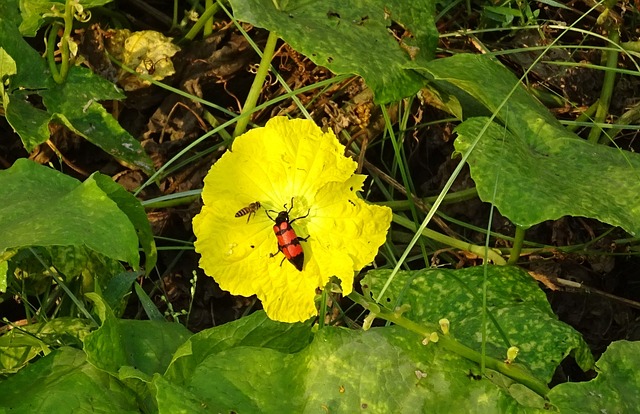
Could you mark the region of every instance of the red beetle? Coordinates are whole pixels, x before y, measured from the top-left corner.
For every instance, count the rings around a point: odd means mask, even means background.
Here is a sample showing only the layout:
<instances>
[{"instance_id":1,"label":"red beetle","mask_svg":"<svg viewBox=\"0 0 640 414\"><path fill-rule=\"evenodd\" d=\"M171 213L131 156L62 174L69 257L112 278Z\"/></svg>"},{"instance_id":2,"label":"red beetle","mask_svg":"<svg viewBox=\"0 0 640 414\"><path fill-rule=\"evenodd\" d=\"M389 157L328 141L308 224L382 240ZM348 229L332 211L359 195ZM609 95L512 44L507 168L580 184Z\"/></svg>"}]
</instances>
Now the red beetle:
<instances>
[{"instance_id":1,"label":"red beetle","mask_svg":"<svg viewBox=\"0 0 640 414\"><path fill-rule=\"evenodd\" d=\"M298 271L302 271L304 260L304 253L300 241L306 241L309 237L299 237L291 226L295 221L307 217L310 212L310 208L306 215L298 217L292 220L290 219L289 214L293 208L293 196L291 202L291 207L287 209L287 204L284 205L285 210L279 212L275 220L268 212L277 213L273 210L265 210L268 217L275 222L273 229L278 241L278 251L269 255L274 258L280 251L284 254L285 258L291 262Z\"/></svg>"}]
</instances>

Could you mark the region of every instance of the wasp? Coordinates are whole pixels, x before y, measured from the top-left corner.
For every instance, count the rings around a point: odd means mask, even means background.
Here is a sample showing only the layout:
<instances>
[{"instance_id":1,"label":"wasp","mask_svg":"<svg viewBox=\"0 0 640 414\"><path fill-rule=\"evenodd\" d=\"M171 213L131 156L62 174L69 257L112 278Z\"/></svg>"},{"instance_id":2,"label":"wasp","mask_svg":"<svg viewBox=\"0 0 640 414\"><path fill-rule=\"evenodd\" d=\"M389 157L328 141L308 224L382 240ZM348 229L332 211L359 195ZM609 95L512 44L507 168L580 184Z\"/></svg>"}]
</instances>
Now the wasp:
<instances>
[{"instance_id":1,"label":"wasp","mask_svg":"<svg viewBox=\"0 0 640 414\"><path fill-rule=\"evenodd\" d=\"M247 223L248 223L251 217L256 214L256 212L261 208L261 204L258 200L241 209L234 214L236 218L248 215L247 219Z\"/></svg>"},{"instance_id":2,"label":"wasp","mask_svg":"<svg viewBox=\"0 0 640 414\"><path fill-rule=\"evenodd\" d=\"M293 207L293 196L291 202L291 207L287 209L287 204L283 205L285 210L278 212L275 219L268 213L277 213L273 210L265 210L267 215L275 224L273 230L277 238L278 246L278 251L270 255L272 258L281 252L284 254L283 262L286 258L298 271L302 271L304 260L304 253L300 241L305 241L310 237L299 237L291 225L297 220L305 218L310 214L310 208L306 215L291 219L289 215Z\"/></svg>"}]
</instances>

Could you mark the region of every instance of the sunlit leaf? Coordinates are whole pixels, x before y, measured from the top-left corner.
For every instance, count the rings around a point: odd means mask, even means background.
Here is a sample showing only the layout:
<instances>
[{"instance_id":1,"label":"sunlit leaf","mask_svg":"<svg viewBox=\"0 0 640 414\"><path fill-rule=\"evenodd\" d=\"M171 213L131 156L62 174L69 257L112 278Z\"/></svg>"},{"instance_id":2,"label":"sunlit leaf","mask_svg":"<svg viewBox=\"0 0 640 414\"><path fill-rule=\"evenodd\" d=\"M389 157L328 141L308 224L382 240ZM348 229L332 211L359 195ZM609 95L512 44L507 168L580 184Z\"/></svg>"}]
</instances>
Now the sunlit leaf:
<instances>
[{"instance_id":1,"label":"sunlit leaf","mask_svg":"<svg viewBox=\"0 0 640 414\"><path fill-rule=\"evenodd\" d=\"M137 267L139 258L137 249L138 239L133 226L128 218L91 178L82 183L59 172L25 159L20 159L10 168L0 172L0 197L4 202L0 207L0 253L8 250L31 246L85 246L108 257L125 261Z\"/></svg>"},{"instance_id":2,"label":"sunlit leaf","mask_svg":"<svg viewBox=\"0 0 640 414\"><path fill-rule=\"evenodd\" d=\"M619 341L610 344L596 364L597 377L589 382L571 383L561 384L553 388L549 395L551 402L560 409L562 413L579 414L624 413L635 413L640 405L640 395L638 391L640 387L640 361L637 356L640 351L640 342Z\"/></svg>"},{"instance_id":3,"label":"sunlit leaf","mask_svg":"<svg viewBox=\"0 0 640 414\"><path fill-rule=\"evenodd\" d=\"M467 118L457 129L459 136L455 143L457 151L465 152L482 132L481 138L468 160L480 199L496 204L500 212L514 223L525 227L564 216L581 216L593 218L612 225L621 227L633 235L640 234L640 204L636 201L640 190L640 155L607 146L590 144L568 131L537 101L518 85L518 79L501 65L484 56L460 54L450 58L433 61L418 70L430 77L435 86L462 98L469 95L485 106L488 112L496 112L500 123L490 123L487 117ZM476 109L470 109L471 116L480 115ZM508 97L506 104L500 108L500 104Z\"/></svg>"},{"instance_id":4,"label":"sunlit leaf","mask_svg":"<svg viewBox=\"0 0 640 414\"><path fill-rule=\"evenodd\" d=\"M54 351L49 355L30 365L15 375L1 382L0 405L6 412L23 413L41 412L60 413L101 412L140 413L134 392L105 372L87 363L85 353L81 350L69 347L64 347ZM29 390L28 396L25 396L25 390Z\"/></svg>"},{"instance_id":5,"label":"sunlit leaf","mask_svg":"<svg viewBox=\"0 0 640 414\"><path fill-rule=\"evenodd\" d=\"M280 36L295 49L305 55L318 65L326 67L337 74L359 74L374 92L376 102L382 103L391 102L416 93L425 81L417 74L403 69L404 64L412 61L425 63L433 58L438 39L438 34L435 25L435 2L431 0L408 1L400 0L360 0L347 2L336 0L313 2L302 0L279 1L265 0L230 0L236 18L273 31Z\"/></svg>"},{"instance_id":6,"label":"sunlit leaf","mask_svg":"<svg viewBox=\"0 0 640 414\"><path fill-rule=\"evenodd\" d=\"M503 266L488 266L486 270L488 323L487 354L501 360L505 359L509 346L517 346L520 350L517 362L524 364L539 378L549 381L560 362L571 353L585 370L591 368L593 359L587 345L579 334L573 328L559 321L551 309L544 293L533 278L518 268ZM442 318L450 320L450 332L461 342L474 349L480 349L482 326L482 289L485 269L480 266L458 270L436 269L410 272L402 271L398 273L381 301L392 309L403 304L409 304L411 309L402 315L417 322L435 323ZM388 270L370 271L362 282L377 297L390 274Z\"/></svg>"}]
</instances>

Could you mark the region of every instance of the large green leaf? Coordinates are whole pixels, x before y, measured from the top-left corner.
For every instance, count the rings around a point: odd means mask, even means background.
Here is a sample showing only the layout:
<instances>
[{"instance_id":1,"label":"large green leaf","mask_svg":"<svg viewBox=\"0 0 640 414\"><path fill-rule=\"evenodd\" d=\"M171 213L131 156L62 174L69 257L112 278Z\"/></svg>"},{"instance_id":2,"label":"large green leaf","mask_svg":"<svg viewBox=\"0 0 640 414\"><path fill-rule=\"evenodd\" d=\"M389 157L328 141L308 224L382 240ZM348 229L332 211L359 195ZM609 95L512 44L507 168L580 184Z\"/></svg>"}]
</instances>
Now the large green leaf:
<instances>
[{"instance_id":1,"label":"large green leaf","mask_svg":"<svg viewBox=\"0 0 640 414\"><path fill-rule=\"evenodd\" d=\"M173 412L183 406L195 407L197 412L252 412L271 413L294 412L319 412L352 413L361 411L387 413L403 412L508 413L542 412L544 400L493 372L479 381L469 374L476 364L434 346L423 346L421 337L398 327L375 328L365 332L333 327L322 328L309 344L300 349L271 345L274 339L292 341L301 336L298 328L282 331L283 324L260 317L251 323L240 321L206 331L207 339L216 345L205 348L206 342L196 348L182 348L178 353L188 350L189 358L198 363L189 370L170 371L173 375L154 378L160 412ZM515 395L527 396L519 403ZM238 342L242 338L253 339Z\"/></svg>"},{"instance_id":2,"label":"large green leaf","mask_svg":"<svg viewBox=\"0 0 640 414\"><path fill-rule=\"evenodd\" d=\"M490 123L468 161L481 200L493 202L501 213L516 224L527 227L548 220L557 219L565 215L590 217L612 225L621 227L633 235L640 235L640 204L637 200L640 189L640 155L579 140L574 137L558 136L543 146L534 147L523 137L515 134L495 123ZM455 144L458 151L465 151L489 121L488 118L474 118L462 123L456 130L459 135Z\"/></svg>"},{"instance_id":3,"label":"large green leaf","mask_svg":"<svg viewBox=\"0 0 640 414\"><path fill-rule=\"evenodd\" d=\"M0 411L15 413L51 413L64 414L97 412L98 413L140 413L135 394L111 376L87 363L84 352L68 347L63 347L27 367L14 376L0 382Z\"/></svg>"},{"instance_id":4,"label":"large green leaf","mask_svg":"<svg viewBox=\"0 0 640 414\"><path fill-rule=\"evenodd\" d=\"M188 380L194 369L208 356L239 346L247 346L267 348L286 353L294 353L306 347L311 339L310 324L306 323L289 324L273 322L269 320L264 312L257 312L252 315L216 328L202 331L194 335L178 349L174 356L173 360L167 371L166 378L181 384Z\"/></svg>"},{"instance_id":5,"label":"large green leaf","mask_svg":"<svg viewBox=\"0 0 640 414\"><path fill-rule=\"evenodd\" d=\"M350 413L364 411L386 413L456 412L475 413L500 413L536 411L522 406L510 396L508 390L495 386L492 381L471 379L468 374L474 364L454 355L440 353L437 347L422 347L420 338L396 327L371 329L367 332L349 330L342 328L327 328L320 331L309 346L297 354L289 354L270 349L250 347L233 348L207 357L192 373L187 390L209 410L220 412L257 412L270 413L293 412L323 412ZM542 399L529 394L530 406L543 407ZM171 412L180 406L163 406L162 412Z\"/></svg>"},{"instance_id":6,"label":"large green leaf","mask_svg":"<svg viewBox=\"0 0 640 414\"><path fill-rule=\"evenodd\" d=\"M139 266L138 239L134 228L129 219L98 185L92 177L82 183L59 172L25 159L20 159L10 168L0 172L0 199L4 201L0 206L0 254L9 251L31 246L85 246L103 255L118 260L126 261L134 267Z\"/></svg>"},{"instance_id":7,"label":"large green leaf","mask_svg":"<svg viewBox=\"0 0 640 414\"><path fill-rule=\"evenodd\" d=\"M611 344L595 365L599 376L589 382L561 384L552 389L548 396L552 403L558 407L562 413L589 414L614 413L637 413L640 406L640 360L638 356L640 349L640 342L619 341Z\"/></svg>"},{"instance_id":8,"label":"large green leaf","mask_svg":"<svg viewBox=\"0 0 640 414\"><path fill-rule=\"evenodd\" d=\"M382 103L391 102L416 93L425 81L416 73L402 69L403 65L413 61L424 64L433 58L438 39L438 33L435 27L435 2L431 0L406 1L402 0L354 0L350 1L332 0L317 2L302 0L230 0L236 18L270 30L280 36L294 48L305 55L318 65L327 67L336 74L359 74L374 92L376 102ZM396 40L390 30L391 25L396 29L402 27L406 32L401 41Z\"/></svg>"},{"instance_id":9,"label":"large green leaf","mask_svg":"<svg viewBox=\"0 0 640 414\"><path fill-rule=\"evenodd\" d=\"M476 364L433 344L424 347L422 337L398 326L375 328L365 332L336 327L324 327L310 340L310 326L306 324L285 324L267 319L263 312L192 336L176 350L167 374L163 375L169 358L179 342L188 336L186 330L175 324L146 321L121 321L115 319L99 299L96 305L104 322L102 328L85 338L86 363L83 357L79 361L85 369L101 369L110 374L114 385L103 384L107 396L124 383L134 392L140 405L159 413L182 412L188 407L189 412L250 412L271 413L294 412L321 412L350 413L364 410L370 412L415 412L514 413L543 412L545 401L527 389L491 370L481 380L474 376ZM82 381L76 384L61 383L57 391L79 401L87 391ZM38 379L46 384L65 374L54 367ZM109 408L108 402L97 400L93 410L106 412ZM48 362L55 357L55 353L41 359Z\"/></svg>"},{"instance_id":10,"label":"large green leaf","mask_svg":"<svg viewBox=\"0 0 640 414\"><path fill-rule=\"evenodd\" d=\"M418 70L428 76L436 87L460 97L459 101L464 103L467 93L496 115L501 124L491 123L487 117L469 118L458 127L459 138L455 141L456 149L461 152L467 151L478 136L482 135L468 160L481 199L495 204L502 214L518 225L526 227L566 215L590 217L624 229L633 235L640 235L640 203L636 202L640 190L640 155L600 145L590 144L567 130L537 101L520 86L517 78L501 65L484 56L458 55L453 57L430 62ZM507 103L498 111L505 99Z\"/></svg>"},{"instance_id":11,"label":"large green leaf","mask_svg":"<svg viewBox=\"0 0 640 414\"><path fill-rule=\"evenodd\" d=\"M116 319L112 311L101 298L92 293L91 298L95 300L102 320L102 326L84 339L84 349L87 354L87 360L95 366L113 375L117 376L121 368L128 366L140 372L140 376L149 376L159 372L164 372L171 360L173 354L178 347L192 335L182 324L165 322Z\"/></svg>"},{"instance_id":12,"label":"large green leaf","mask_svg":"<svg viewBox=\"0 0 640 414\"><path fill-rule=\"evenodd\" d=\"M488 327L487 334L487 355L503 360L509 346L517 346L520 350L517 361L526 365L536 377L549 382L559 363L571 352L584 370L589 369L593 364L593 358L587 345L579 334L569 326L559 321L551 309L544 293L529 275L515 267L490 266L486 267ZM381 300L392 309L405 303L412 307L404 315L417 322L435 323L442 318L450 319L452 333L459 341L473 349L480 349L482 326L482 289L485 268L473 267L468 269L454 270L436 269L410 272L406 271L399 272ZM369 272L362 282L376 297L391 273L387 270Z\"/></svg>"}]
</instances>

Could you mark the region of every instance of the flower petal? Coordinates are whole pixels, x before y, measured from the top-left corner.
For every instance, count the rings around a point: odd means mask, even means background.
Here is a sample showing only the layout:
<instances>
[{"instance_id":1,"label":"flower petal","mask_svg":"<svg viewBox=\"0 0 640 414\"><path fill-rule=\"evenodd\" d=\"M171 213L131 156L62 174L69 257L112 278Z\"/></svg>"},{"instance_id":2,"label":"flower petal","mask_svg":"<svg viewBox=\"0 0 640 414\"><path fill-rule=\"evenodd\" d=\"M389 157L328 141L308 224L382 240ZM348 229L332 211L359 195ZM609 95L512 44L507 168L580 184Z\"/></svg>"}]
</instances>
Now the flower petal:
<instances>
[{"instance_id":1,"label":"flower petal","mask_svg":"<svg viewBox=\"0 0 640 414\"><path fill-rule=\"evenodd\" d=\"M392 213L387 207L370 206L356 197L365 177L353 174L357 163L343 155L344 149L331 130L325 133L311 121L276 117L267 122L264 128L256 128L235 139L232 150L224 154L211 169L206 177L202 194L204 206L200 214L193 219L193 228L197 237L195 248L202 256L200 263L206 274L214 277L222 288L234 294L248 296L256 294L262 302L266 312L272 319L288 322L303 321L317 314L315 303L316 290L325 286L332 276L340 277L345 295L351 291L354 273L373 260L379 246L384 242ZM309 238L301 242L304 258L302 272L289 262L279 248L273 221L281 211L288 211L290 225L299 238ZM248 216L235 217L236 212L258 201L263 206L247 221Z\"/></svg>"}]
</instances>

